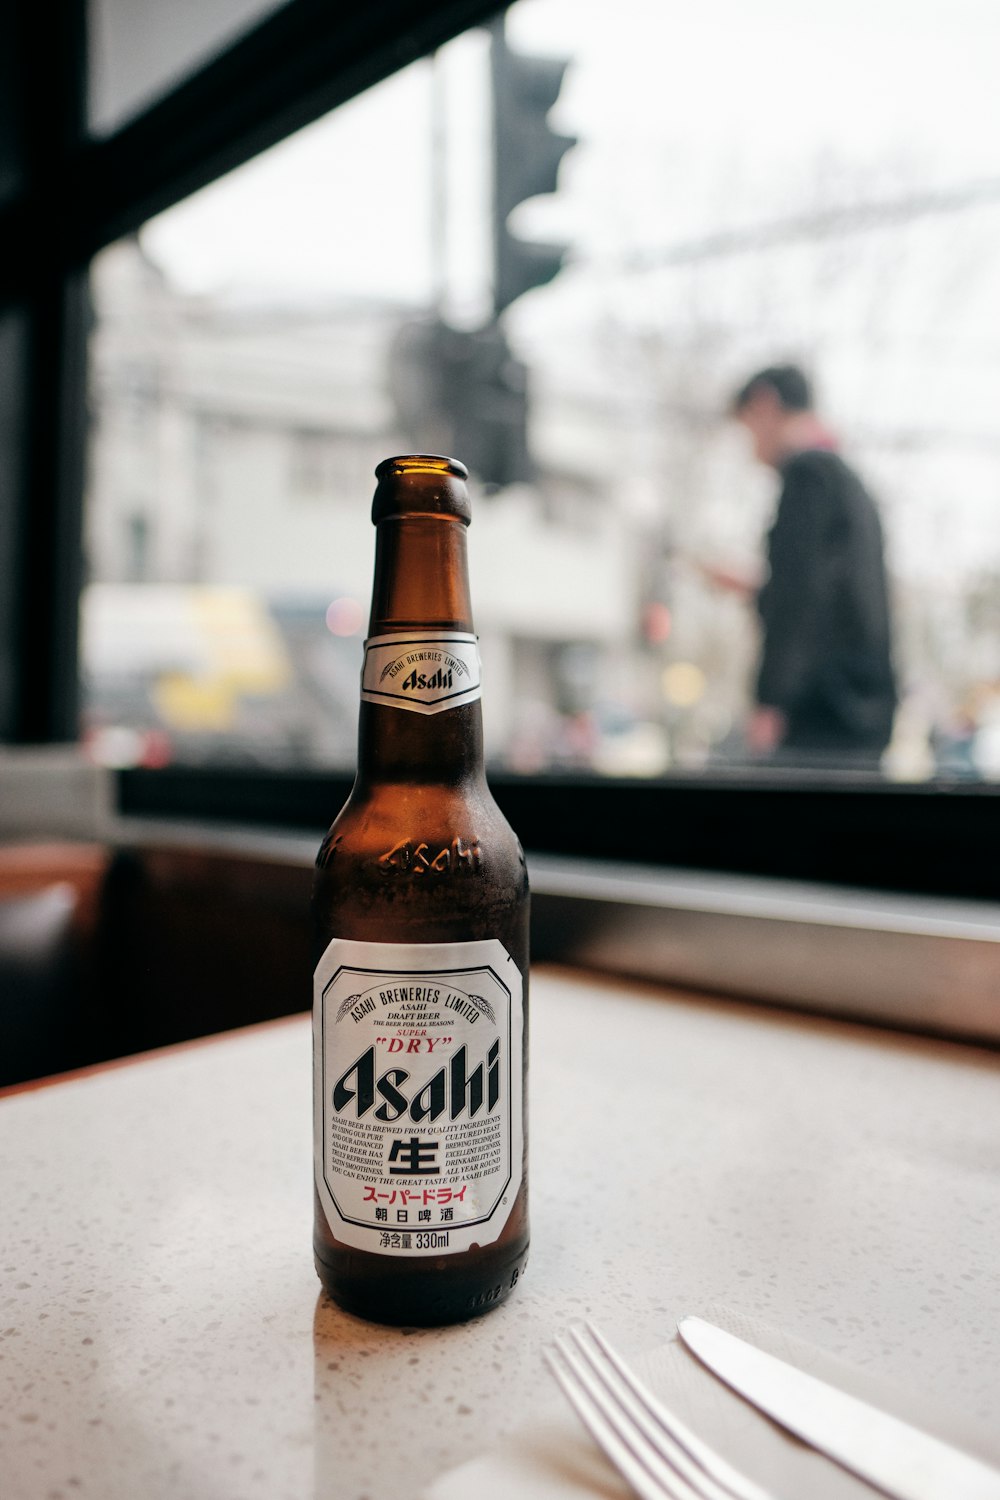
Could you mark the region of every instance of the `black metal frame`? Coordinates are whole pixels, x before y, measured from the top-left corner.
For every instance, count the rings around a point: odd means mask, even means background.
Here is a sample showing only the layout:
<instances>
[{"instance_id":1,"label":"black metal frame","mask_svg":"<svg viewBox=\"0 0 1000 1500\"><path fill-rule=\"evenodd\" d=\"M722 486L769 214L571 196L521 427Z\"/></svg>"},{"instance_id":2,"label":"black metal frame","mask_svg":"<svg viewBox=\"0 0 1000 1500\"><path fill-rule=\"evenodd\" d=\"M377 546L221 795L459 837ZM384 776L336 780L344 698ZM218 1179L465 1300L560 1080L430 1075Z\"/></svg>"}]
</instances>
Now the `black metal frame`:
<instances>
[{"instance_id":1,"label":"black metal frame","mask_svg":"<svg viewBox=\"0 0 1000 1500\"><path fill-rule=\"evenodd\" d=\"M0 155L15 166L20 189L0 204L0 576L0 743L33 743L77 738L77 607L82 575L81 537L86 437L87 266L93 254L182 198L501 8L495 0L371 0L362 5L337 7L328 0L292 0L114 134L101 140L88 135L86 117L86 0L65 0L54 10L34 0L15 0L0 18L0 86L5 89Z\"/></svg>"},{"instance_id":2,"label":"black metal frame","mask_svg":"<svg viewBox=\"0 0 1000 1500\"><path fill-rule=\"evenodd\" d=\"M501 806L529 851L653 866L671 866L982 900L1000 900L1000 882L994 833L1000 801L992 784L894 784L873 780L760 772L750 777L677 777L654 781L559 775L535 779L494 772L489 782ZM309 830L318 840L347 797L353 779L343 771L273 772L231 768L216 770L171 768L119 772L119 807L126 816Z\"/></svg>"},{"instance_id":3,"label":"black metal frame","mask_svg":"<svg viewBox=\"0 0 1000 1500\"><path fill-rule=\"evenodd\" d=\"M493 0L371 0L353 7L332 6L329 0L293 0L107 139L92 139L86 131L86 0L64 0L54 11L35 0L15 0L0 16L0 165L15 164L21 191L0 201L0 685L0 744L74 740L77 732L77 625L86 431L87 266L91 255L144 221L427 51L504 8ZM657 783L559 777L535 781L496 776L496 791L529 848L554 852L993 898L999 896L994 853L1000 796L998 788L961 783L903 787L848 778L782 778L757 772L742 778L676 778ZM342 802L348 783L338 775L237 773L225 770L124 773L120 785L124 812L322 829Z\"/></svg>"}]
</instances>

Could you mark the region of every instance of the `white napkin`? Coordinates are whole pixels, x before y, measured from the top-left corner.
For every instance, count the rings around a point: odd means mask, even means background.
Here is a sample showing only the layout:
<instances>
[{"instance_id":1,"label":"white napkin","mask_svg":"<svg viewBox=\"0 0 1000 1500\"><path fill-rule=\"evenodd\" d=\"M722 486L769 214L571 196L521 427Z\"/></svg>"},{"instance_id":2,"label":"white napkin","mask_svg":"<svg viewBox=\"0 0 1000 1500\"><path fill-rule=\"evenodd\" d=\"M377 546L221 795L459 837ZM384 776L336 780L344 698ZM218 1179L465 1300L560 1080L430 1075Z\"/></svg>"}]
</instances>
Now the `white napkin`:
<instances>
[{"instance_id":1,"label":"white napkin","mask_svg":"<svg viewBox=\"0 0 1000 1500\"><path fill-rule=\"evenodd\" d=\"M872 1500L872 1488L774 1425L704 1368L677 1337L633 1362L643 1379L694 1431L742 1471L783 1500ZM625 1500L633 1494L584 1429L554 1385L555 1398L546 1412L495 1450L470 1461L438 1478L425 1492L422 1500L512 1500ZM991 1463L1000 1465L1000 1438L968 1423L964 1417L943 1411L939 1402L901 1390L775 1328L725 1308L715 1306L688 1310ZM613 1330L602 1329L614 1342Z\"/></svg>"}]
</instances>

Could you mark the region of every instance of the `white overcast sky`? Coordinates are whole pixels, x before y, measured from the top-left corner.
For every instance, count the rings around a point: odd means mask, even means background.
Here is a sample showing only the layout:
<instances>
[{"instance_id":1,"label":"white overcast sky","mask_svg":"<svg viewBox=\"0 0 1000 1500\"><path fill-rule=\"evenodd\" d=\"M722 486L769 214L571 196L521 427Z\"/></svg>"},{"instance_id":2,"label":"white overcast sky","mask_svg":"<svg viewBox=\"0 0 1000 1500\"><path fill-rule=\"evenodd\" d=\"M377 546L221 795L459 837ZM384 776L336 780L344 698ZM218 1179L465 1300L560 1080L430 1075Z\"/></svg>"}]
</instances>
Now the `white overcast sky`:
<instances>
[{"instance_id":1,"label":"white overcast sky","mask_svg":"<svg viewBox=\"0 0 1000 1500\"><path fill-rule=\"evenodd\" d=\"M573 58L553 121L581 140L566 162L559 196L534 208L535 229L571 234L581 264L673 242L735 224L765 220L809 201L809 179L821 157L850 167L862 183L884 193L1000 175L996 82L1000 66L1000 4L993 0L698 0L519 0L508 21L510 39L521 49ZM449 127L449 245L453 291L474 301L485 270L485 51L479 34L453 43L436 75L428 63L411 67L153 221L144 231L145 246L178 286L197 292L288 299L359 295L425 301L433 284L430 197L433 86L444 90Z\"/></svg>"}]
</instances>

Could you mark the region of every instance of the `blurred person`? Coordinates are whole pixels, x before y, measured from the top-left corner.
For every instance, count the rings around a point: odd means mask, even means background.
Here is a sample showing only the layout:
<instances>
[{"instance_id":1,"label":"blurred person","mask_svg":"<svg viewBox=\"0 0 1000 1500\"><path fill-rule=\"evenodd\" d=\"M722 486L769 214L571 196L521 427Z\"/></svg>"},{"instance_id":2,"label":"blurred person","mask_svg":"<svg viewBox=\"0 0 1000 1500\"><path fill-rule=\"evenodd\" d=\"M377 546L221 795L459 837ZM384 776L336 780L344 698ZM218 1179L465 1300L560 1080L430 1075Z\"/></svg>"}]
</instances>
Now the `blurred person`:
<instances>
[{"instance_id":1,"label":"blurred person","mask_svg":"<svg viewBox=\"0 0 1000 1500\"><path fill-rule=\"evenodd\" d=\"M897 696L891 649L891 625L882 531L876 507L858 474L838 455L836 439L814 411L809 380L797 366L780 364L757 372L737 391L730 412L751 436L755 459L779 473L781 488L766 548L767 573L762 585L721 570L707 570L715 582L754 597L761 623L762 643L756 682L756 704L746 725L746 743L753 754L786 763L876 767L890 739Z\"/></svg>"}]
</instances>

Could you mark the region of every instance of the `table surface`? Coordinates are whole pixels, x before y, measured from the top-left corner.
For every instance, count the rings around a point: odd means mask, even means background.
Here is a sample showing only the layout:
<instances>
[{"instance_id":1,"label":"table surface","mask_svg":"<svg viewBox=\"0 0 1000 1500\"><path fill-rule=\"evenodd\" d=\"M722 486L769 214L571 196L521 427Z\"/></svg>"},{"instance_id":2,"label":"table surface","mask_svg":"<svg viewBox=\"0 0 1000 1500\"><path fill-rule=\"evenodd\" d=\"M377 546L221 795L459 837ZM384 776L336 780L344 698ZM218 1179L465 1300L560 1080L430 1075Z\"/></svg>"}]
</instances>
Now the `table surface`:
<instances>
[{"instance_id":1,"label":"table surface","mask_svg":"<svg viewBox=\"0 0 1000 1500\"><path fill-rule=\"evenodd\" d=\"M408 1500L441 1471L493 1444L557 1397L540 1357L544 1344L574 1318L592 1316L633 1355L668 1339L678 1316L718 1302L746 1311L903 1383L924 1388L984 1423L995 1421L1000 1344L1000 1054L564 971L533 974L531 1109L533 1252L527 1276L508 1304L475 1322L444 1330L398 1330L364 1324L321 1298L311 1261L310 1033L305 1017L247 1030L0 1099L0 1488L5 1500L67 1500L77 1496L260 1500Z\"/></svg>"}]
</instances>

